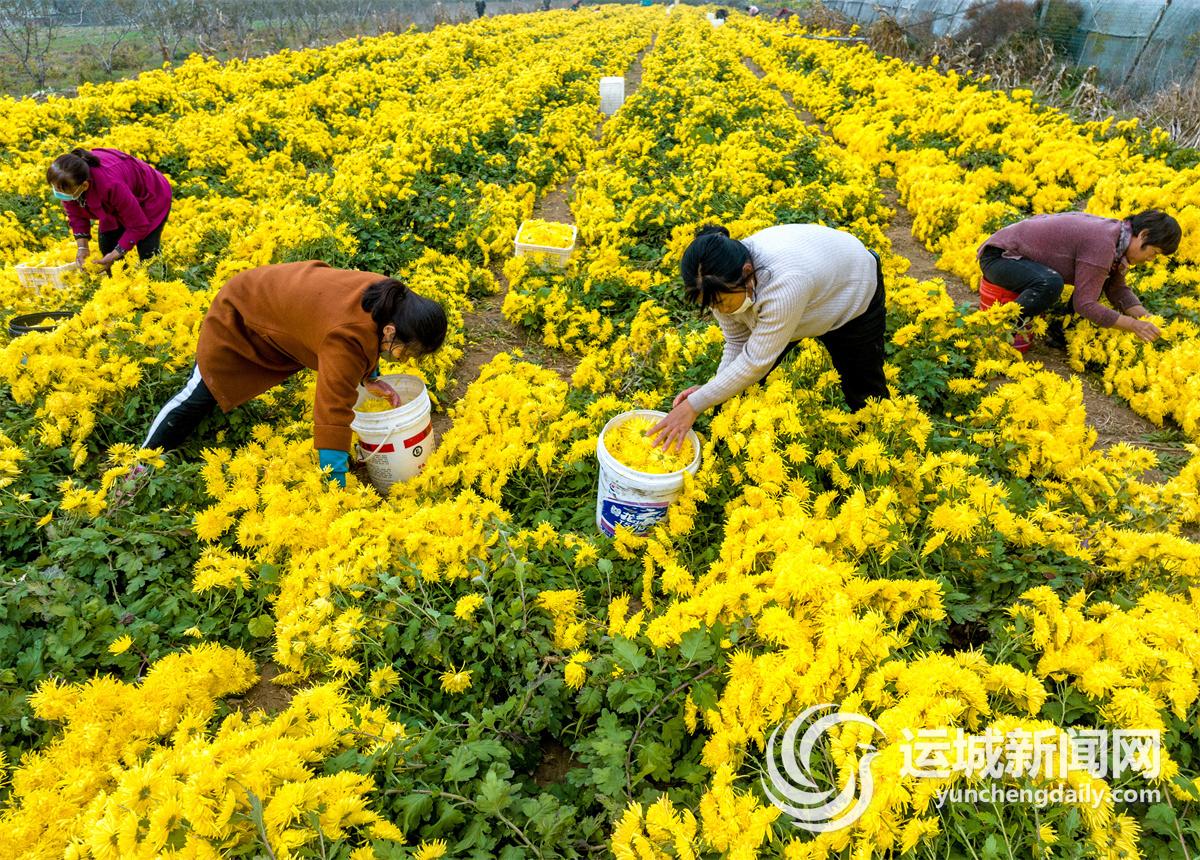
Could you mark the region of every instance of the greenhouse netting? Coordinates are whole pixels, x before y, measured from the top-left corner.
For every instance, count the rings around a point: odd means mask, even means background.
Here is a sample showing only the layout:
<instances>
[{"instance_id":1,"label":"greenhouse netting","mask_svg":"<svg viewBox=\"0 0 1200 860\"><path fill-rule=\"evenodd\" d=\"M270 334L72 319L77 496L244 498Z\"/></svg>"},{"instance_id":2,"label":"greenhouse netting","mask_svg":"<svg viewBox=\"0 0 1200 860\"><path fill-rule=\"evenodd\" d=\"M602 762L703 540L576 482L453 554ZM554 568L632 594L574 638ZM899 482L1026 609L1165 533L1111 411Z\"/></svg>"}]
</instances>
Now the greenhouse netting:
<instances>
[{"instance_id":1,"label":"greenhouse netting","mask_svg":"<svg viewBox=\"0 0 1200 860\"><path fill-rule=\"evenodd\" d=\"M1102 82L1110 87L1127 86L1136 91L1146 91L1189 78L1195 73L1200 52L1200 0L1078 0L1082 15L1076 33L1053 35L1074 46L1078 61L1083 65L1097 67ZM867 24L883 16L890 16L907 29L931 32L934 36L953 35L968 22L967 14L980 0L825 0L825 5L860 23ZM1039 13L1049 7L1039 4Z\"/></svg>"}]
</instances>

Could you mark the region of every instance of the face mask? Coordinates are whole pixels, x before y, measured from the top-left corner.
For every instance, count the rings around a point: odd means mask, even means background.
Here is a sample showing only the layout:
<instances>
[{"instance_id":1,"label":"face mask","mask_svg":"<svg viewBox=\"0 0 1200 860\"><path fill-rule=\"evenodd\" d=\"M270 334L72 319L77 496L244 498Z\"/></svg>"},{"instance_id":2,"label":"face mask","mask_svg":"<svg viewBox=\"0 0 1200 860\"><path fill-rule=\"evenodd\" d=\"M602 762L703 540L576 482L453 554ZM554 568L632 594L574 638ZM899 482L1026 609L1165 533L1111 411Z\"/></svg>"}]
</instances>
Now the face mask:
<instances>
[{"instance_id":1,"label":"face mask","mask_svg":"<svg viewBox=\"0 0 1200 860\"><path fill-rule=\"evenodd\" d=\"M747 310L754 304L754 300L748 292L747 292L741 305L737 309L730 311L730 315L738 315L743 313Z\"/></svg>"},{"instance_id":2,"label":"face mask","mask_svg":"<svg viewBox=\"0 0 1200 860\"><path fill-rule=\"evenodd\" d=\"M55 198L62 201L72 201L77 199L77 197L63 192L53 188L52 193Z\"/></svg>"}]
</instances>

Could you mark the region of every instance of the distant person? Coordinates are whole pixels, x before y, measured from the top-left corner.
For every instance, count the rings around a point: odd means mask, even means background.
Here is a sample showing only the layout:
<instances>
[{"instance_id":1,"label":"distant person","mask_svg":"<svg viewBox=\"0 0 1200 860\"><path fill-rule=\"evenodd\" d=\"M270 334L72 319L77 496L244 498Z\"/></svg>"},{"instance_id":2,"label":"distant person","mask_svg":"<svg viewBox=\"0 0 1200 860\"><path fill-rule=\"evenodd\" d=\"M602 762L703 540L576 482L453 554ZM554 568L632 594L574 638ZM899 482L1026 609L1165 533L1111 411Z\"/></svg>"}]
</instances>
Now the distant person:
<instances>
[{"instance_id":1,"label":"distant person","mask_svg":"<svg viewBox=\"0 0 1200 860\"><path fill-rule=\"evenodd\" d=\"M774 20L785 20L792 16L793 12L786 7L781 7L774 17Z\"/></svg>"},{"instance_id":2,"label":"distant person","mask_svg":"<svg viewBox=\"0 0 1200 860\"><path fill-rule=\"evenodd\" d=\"M570 8L572 11L576 11L580 9L581 4L581 0L572 0Z\"/></svg>"},{"instance_id":3,"label":"distant person","mask_svg":"<svg viewBox=\"0 0 1200 860\"><path fill-rule=\"evenodd\" d=\"M1075 285L1070 304L1075 312L1100 327L1113 327L1132 332L1148 343L1158 338L1162 332L1150 321L1143 319L1148 313L1125 282L1127 268L1151 261L1160 254L1171 255L1177 250L1183 231L1174 217L1157 210L1147 210L1121 221L1078 212L1068 212L1035 216L1007 226L990 236L979 248L978 257L983 277L990 283L1015 295L1012 300L1022 307L1013 344L1027 349L1028 342L1023 330L1028 320L1058 305L1066 282ZM1063 346L1059 326L1053 325L1047 338L1051 345ZM1099 302L1102 292L1113 306L1107 307Z\"/></svg>"},{"instance_id":4,"label":"distant person","mask_svg":"<svg viewBox=\"0 0 1200 860\"><path fill-rule=\"evenodd\" d=\"M397 359L413 358L436 351L444 342L448 322L441 304L410 291L403 282L369 272L334 269L319 260L263 266L238 273L219 289L200 327L195 366L185 386L164 405L149 428L141 447L176 450L217 406L227 413L309 367L317 372L313 417L313 438L321 468L331 469L331 478L344 486L348 467L355 404L359 385L396 406L401 402L397 391L377 377L381 354Z\"/></svg>"},{"instance_id":5,"label":"distant person","mask_svg":"<svg viewBox=\"0 0 1200 860\"><path fill-rule=\"evenodd\" d=\"M485 0L476 0L475 5L475 9L477 13L477 17L480 18L484 17L486 10L486 4Z\"/></svg>"},{"instance_id":6,"label":"distant person","mask_svg":"<svg viewBox=\"0 0 1200 860\"><path fill-rule=\"evenodd\" d=\"M551 7L551 0L542 0L542 11L550 11Z\"/></svg>"},{"instance_id":7,"label":"distant person","mask_svg":"<svg viewBox=\"0 0 1200 860\"><path fill-rule=\"evenodd\" d=\"M98 221L97 239L101 257L92 264L106 270L136 246L141 261L159 254L162 232L171 207L172 189L166 177L147 163L116 149L98 148L91 150L77 148L53 160L46 172L55 198L61 201L77 244L76 262L82 267L90 260L91 222Z\"/></svg>"},{"instance_id":8,"label":"distant person","mask_svg":"<svg viewBox=\"0 0 1200 860\"><path fill-rule=\"evenodd\" d=\"M719 8L716 12L714 17L719 20L723 20L727 19L728 15L728 10L724 8Z\"/></svg>"},{"instance_id":9,"label":"distant person","mask_svg":"<svg viewBox=\"0 0 1200 860\"><path fill-rule=\"evenodd\" d=\"M747 14L751 17L755 17L759 14L760 10L757 6L753 4L747 7Z\"/></svg>"}]
</instances>

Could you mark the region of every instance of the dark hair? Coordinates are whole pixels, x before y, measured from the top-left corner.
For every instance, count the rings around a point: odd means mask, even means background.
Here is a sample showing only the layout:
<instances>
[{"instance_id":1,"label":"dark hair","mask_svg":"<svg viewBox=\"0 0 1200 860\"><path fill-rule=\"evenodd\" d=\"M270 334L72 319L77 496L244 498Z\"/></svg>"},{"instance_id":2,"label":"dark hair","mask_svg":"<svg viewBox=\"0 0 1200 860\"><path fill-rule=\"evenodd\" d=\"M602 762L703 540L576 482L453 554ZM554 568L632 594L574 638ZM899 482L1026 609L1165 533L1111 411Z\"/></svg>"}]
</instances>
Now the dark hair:
<instances>
[{"instance_id":1,"label":"dark hair","mask_svg":"<svg viewBox=\"0 0 1200 860\"><path fill-rule=\"evenodd\" d=\"M418 347L422 355L434 352L442 346L447 332L447 317L441 304L412 292L404 283L396 279L388 278L372 283L366 290L361 301L361 308L370 314L377 325L381 336L384 327L390 323L396 328L395 340Z\"/></svg>"},{"instance_id":2,"label":"dark hair","mask_svg":"<svg viewBox=\"0 0 1200 860\"><path fill-rule=\"evenodd\" d=\"M81 148L75 148L71 152L58 156L47 169L47 181L57 188L67 187L76 188L84 182L89 180L91 169L100 166L100 160L89 151Z\"/></svg>"},{"instance_id":3,"label":"dark hair","mask_svg":"<svg viewBox=\"0 0 1200 860\"><path fill-rule=\"evenodd\" d=\"M1175 218L1159 210L1150 209L1139 213L1127 219L1130 224L1133 236L1137 236L1143 231L1147 232L1145 244L1156 247L1163 253L1167 255L1173 254L1178 248L1182 235L1181 227Z\"/></svg>"},{"instance_id":4,"label":"dark hair","mask_svg":"<svg viewBox=\"0 0 1200 860\"><path fill-rule=\"evenodd\" d=\"M746 278L742 268L748 262L752 262L748 251L742 243L731 238L728 229L719 225L705 225L698 230L695 238L684 252L681 261L681 275L684 283L685 295L689 302L698 304L704 309L713 304L719 294L733 292L743 288Z\"/></svg>"}]
</instances>

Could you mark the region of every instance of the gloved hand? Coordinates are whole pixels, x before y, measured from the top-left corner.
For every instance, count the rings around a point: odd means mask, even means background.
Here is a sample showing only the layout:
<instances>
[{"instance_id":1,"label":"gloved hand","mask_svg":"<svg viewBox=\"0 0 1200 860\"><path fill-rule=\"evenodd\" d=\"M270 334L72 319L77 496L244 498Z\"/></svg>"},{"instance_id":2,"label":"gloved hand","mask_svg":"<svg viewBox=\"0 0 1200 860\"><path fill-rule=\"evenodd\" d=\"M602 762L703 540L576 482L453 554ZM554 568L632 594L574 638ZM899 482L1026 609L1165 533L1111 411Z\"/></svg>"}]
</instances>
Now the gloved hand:
<instances>
[{"instance_id":1,"label":"gloved hand","mask_svg":"<svg viewBox=\"0 0 1200 860\"><path fill-rule=\"evenodd\" d=\"M342 487L346 487L346 479L349 462L349 456L346 451L331 449L318 449L319 463L322 470L330 468L330 478L335 481Z\"/></svg>"},{"instance_id":2,"label":"gloved hand","mask_svg":"<svg viewBox=\"0 0 1200 860\"><path fill-rule=\"evenodd\" d=\"M379 379L367 381L364 387L371 393L377 396L388 400L393 408L400 406L403 402L402 398L399 394L390 384Z\"/></svg>"}]
</instances>

